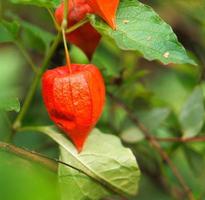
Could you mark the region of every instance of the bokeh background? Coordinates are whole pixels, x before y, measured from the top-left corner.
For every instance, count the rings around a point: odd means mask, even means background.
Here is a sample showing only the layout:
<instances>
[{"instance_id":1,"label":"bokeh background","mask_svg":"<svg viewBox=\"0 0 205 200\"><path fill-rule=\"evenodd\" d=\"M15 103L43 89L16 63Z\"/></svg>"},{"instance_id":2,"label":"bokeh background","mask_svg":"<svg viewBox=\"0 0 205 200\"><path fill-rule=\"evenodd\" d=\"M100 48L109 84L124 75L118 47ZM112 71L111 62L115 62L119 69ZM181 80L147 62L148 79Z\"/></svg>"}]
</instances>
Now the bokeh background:
<instances>
[{"instance_id":1,"label":"bokeh background","mask_svg":"<svg viewBox=\"0 0 205 200\"><path fill-rule=\"evenodd\" d=\"M108 93L105 109L97 127L104 132L115 134L121 138L124 145L132 149L138 161L142 174L139 188L139 195L129 200L159 200L186 199L176 179L167 165L149 144L138 128L130 119L126 109L115 100L112 95L129 107L130 111L141 120L154 136L161 138L180 137L185 134L192 136L205 136L204 115L205 80L205 0L145 0L141 2L151 6L165 21L171 25L179 40L184 46L192 58L197 62L198 66L184 65L173 65L165 66L156 61L151 62L146 60L136 52L123 52L103 38L92 60L101 70L104 76ZM8 42L0 43L0 98L6 98L10 96L18 97L22 103L33 77L33 73L28 66L28 62L25 58L19 43L23 45L32 58L35 64L40 67L45 54L47 40L52 39L55 31L50 15L45 9L26 5L16 5L7 0L0 0L0 17L9 20L18 20L22 26L20 35L16 44ZM57 175L40 165L16 156L7 152L0 151L0 199L9 200L18 200L27 199L32 200L43 199L58 200ZM161 146L167 152L198 199L205 199L205 142L160 142ZM46 137L35 133L24 134L17 133L13 142L17 146L36 151L53 158L58 158L58 146ZM26 125L47 125L52 124L47 115L41 97L40 85L24 123ZM15 112L7 112L0 111L0 141L6 141L11 133L10 125L16 116ZM84 54L76 47L70 47L71 58L73 62L84 63L89 62ZM51 62L49 68L62 65L64 61L63 45L60 45ZM7 34L0 25L0 39L5 38ZM186 110L189 114L185 122L180 118ZM199 104L200 109L193 111L193 107ZM34 24L37 28L30 27L30 23ZM44 35L43 39L39 35Z\"/></svg>"}]
</instances>

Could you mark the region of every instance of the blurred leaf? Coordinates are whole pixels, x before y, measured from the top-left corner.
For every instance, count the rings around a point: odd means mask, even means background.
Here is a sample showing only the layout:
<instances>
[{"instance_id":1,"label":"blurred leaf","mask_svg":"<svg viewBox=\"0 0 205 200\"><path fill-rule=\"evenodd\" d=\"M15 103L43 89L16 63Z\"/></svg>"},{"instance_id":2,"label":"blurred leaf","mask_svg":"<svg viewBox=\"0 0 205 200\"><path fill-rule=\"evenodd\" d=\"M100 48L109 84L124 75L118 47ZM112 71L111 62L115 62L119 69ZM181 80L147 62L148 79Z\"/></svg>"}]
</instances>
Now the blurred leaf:
<instances>
[{"instance_id":1,"label":"blurred leaf","mask_svg":"<svg viewBox=\"0 0 205 200\"><path fill-rule=\"evenodd\" d=\"M51 33L29 22L23 20L16 15L12 13L7 14L13 19L17 21L22 29L22 37L23 41L28 43L28 45L27 46L33 49L34 47L38 45L39 46L39 43L42 43L47 51L51 43L55 36ZM42 49L39 50L44 51L43 49ZM28 40L27 38L28 36ZM40 47L41 49L41 45Z\"/></svg>"},{"instance_id":2,"label":"blurred leaf","mask_svg":"<svg viewBox=\"0 0 205 200\"><path fill-rule=\"evenodd\" d=\"M85 54L81 49L74 45L72 45L70 51L70 55L72 63L80 63L84 64L89 63L89 61Z\"/></svg>"},{"instance_id":3,"label":"blurred leaf","mask_svg":"<svg viewBox=\"0 0 205 200\"><path fill-rule=\"evenodd\" d=\"M19 25L16 21L10 22L6 21L1 19L0 22L0 42L11 42L15 41L18 35L20 26Z\"/></svg>"},{"instance_id":4,"label":"blurred leaf","mask_svg":"<svg viewBox=\"0 0 205 200\"><path fill-rule=\"evenodd\" d=\"M49 7L54 8L58 6L59 5L61 1L59 0L9 0L13 3L20 4L25 4L37 6L42 7Z\"/></svg>"},{"instance_id":5,"label":"blurred leaf","mask_svg":"<svg viewBox=\"0 0 205 200\"><path fill-rule=\"evenodd\" d=\"M166 119L169 115L170 114L170 110L167 108L154 108L154 109L147 111L138 111L138 115L140 119L145 125L147 127L151 130L154 130L160 126Z\"/></svg>"},{"instance_id":6,"label":"blurred leaf","mask_svg":"<svg viewBox=\"0 0 205 200\"><path fill-rule=\"evenodd\" d=\"M189 148L191 147L184 146L184 149L185 155L189 164L190 164L190 166L193 171L194 172L198 174L201 174L203 171L204 165L204 161L203 157L204 158L203 154L198 153L198 152L193 149Z\"/></svg>"},{"instance_id":7,"label":"blurred leaf","mask_svg":"<svg viewBox=\"0 0 205 200\"><path fill-rule=\"evenodd\" d=\"M161 101L166 105L164 106L169 106L169 108L174 110L174 112L178 115L179 111L180 112L185 100L190 93L192 91L195 84L191 83L191 86L190 86L184 82L190 81L190 77L185 74L181 74L178 72L172 69L161 69L159 70L155 70L155 72L151 74L153 76L149 76L149 80L147 79L148 86L153 93L156 100Z\"/></svg>"},{"instance_id":8,"label":"blurred leaf","mask_svg":"<svg viewBox=\"0 0 205 200\"><path fill-rule=\"evenodd\" d=\"M42 41L45 46L46 49L48 49L50 44L54 38L54 35L36 26L25 21L22 20L20 21L21 25L25 31L28 31L28 33L33 35L33 37L35 37Z\"/></svg>"},{"instance_id":9,"label":"blurred leaf","mask_svg":"<svg viewBox=\"0 0 205 200\"><path fill-rule=\"evenodd\" d=\"M105 44L104 40L103 40L95 52L94 56L93 57L92 62L101 69L102 73L108 78L105 80L106 82L109 77L117 77L119 74L120 67L110 67L113 66L118 66L118 61L119 63L118 57L112 52L112 48L111 48Z\"/></svg>"},{"instance_id":10,"label":"blurred leaf","mask_svg":"<svg viewBox=\"0 0 205 200\"><path fill-rule=\"evenodd\" d=\"M58 200L59 198L58 193L58 189L57 176L54 172L35 162L29 161L10 153L6 151L0 150L0 170L1 174L0 183L0 195L1 199L6 200L24 200L22 199L37 200L41 199L44 200Z\"/></svg>"},{"instance_id":11,"label":"blurred leaf","mask_svg":"<svg viewBox=\"0 0 205 200\"><path fill-rule=\"evenodd\" d=\"M62 199L91 199L96 200L100 198L109 194L109 193L105 188L106 188L121 194L136 195L138 188L138 184L140 173L135 157L129 149L122 146L119 139L115 136L106 134L102 134L99 130L96 129L92 131L85 144L83 151L79 154L76 149L70 141L66 137L59 133L49 127L39 127L37 130L46 134L56 141L61 147L61 160L77 168L82 171L90 177L88 177L78 171L60 165L59 172L60 180L63 185L65 198ZM97 193L97 196L93 196L93 192ZM74 188L70 188L72 184ZM96 184L97 182L103 185ZM101 186L107 186L104 188Z\"/></svg>"},{"instance_id":12,"label":"blurred leaf","mask_svg":"<svg viewBox=\"0 0 205 200\"><path fill-rule=\"evenodd\" d=\"M138 197L132 198L128 200L173 200L173 196L172 198L171 195L167 194L163 191L162 192L162 188L148 176L145 174L140 182L140 189Z\"/></svg>"},{"instance_id":13,"label":"blurred leaf","mask_svg":"<svg viewBox=\"0 0 205 200\"><path fill-rule=\"evenodd\" d=\"M117 17L117 29L113 30L101 20L92 15L90 18L92 24L98 31L104 35L113 39L117 43L118 47L124 50L137 50L143 54L146 59L151 60L159 60L165 64L174 63L186 63L195 64L195 62L187 56L185 49L183 47L178 41L176 36L169 25L164 22L151 8L137 1L133 0L128 1L122 0L119 7Z\"/></svg>"},{"instance_id":14,"label":"blurred leaf","mask_svg":"<svg viewBox=\"0 0 205 200\"><path fill-rule=\"evenodd\" d=\"M143 140L144 139L144 135L142 133L139 129L140 128L135 127L131 127L127 129L122 132L121 135L122 140L127 143L133 144Z\"/></svg>"},{"instance_id":15,"label":"blurred leaf","mask_svg":"<svg viewBox=\"0 0 205 200\"><path fill-rule=\"evenodd\" d=\"M172 157L172 159L176 166L179 170L184 178L184 179L194 193L196 197L196 199L203 199L204 195L202 196L202 192L204 193L205 190L204 185L205 176L204 167L201 170L201 171L200 175L196 176L197 175L193 173L193 169L192 168L188 162L185 154L183 149L181 148L177 148L177 149ZM168 175L169 179L174 181L173 176L170 172L166 175ZM199 163L199 166L201 166L201 163ZM176 184L176 182L173 182L173 184ZM203 198L199 198L200 195L201 197ZM168 172L168 167L167 170ZM191 156L193 156L192 154Z\"/></svg>"},{"instance_id":16,"label":"blurred leaf","mask_svg":"<svg viewBox=\"0 0 205 200\"><path fill-rule=\"evenodd\" d=\"M0 97L0 110L7 111L14 111L19 112L20 110L20 103L18 99L19 98L4 98Z\"/></svg>"},{"instance_id":17,"label":"blurred leaf","mask_svg":"<svg viewBox=\"0 0 205 200\"><path fill-rule=\"evenodd\" d=\"M200 131L203 125L204 121L204 110L203 97L203 93L201 87L197 87L192 93L185 103L181 111L179 118L179 120L183 129L183 136L186 137L192 137L197 135Z\"/></svg>"}]
</instances>

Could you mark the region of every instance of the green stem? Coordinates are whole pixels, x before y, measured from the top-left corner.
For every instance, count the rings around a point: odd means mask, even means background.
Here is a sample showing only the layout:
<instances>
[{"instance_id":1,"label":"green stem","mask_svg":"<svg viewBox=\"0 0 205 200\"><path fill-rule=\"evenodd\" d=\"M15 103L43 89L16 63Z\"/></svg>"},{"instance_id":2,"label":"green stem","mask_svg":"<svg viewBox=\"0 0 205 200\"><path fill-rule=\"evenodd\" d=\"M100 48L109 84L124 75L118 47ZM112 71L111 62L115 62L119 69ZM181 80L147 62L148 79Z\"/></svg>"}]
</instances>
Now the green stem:
<instances>
[{"instance_id":1,"label":"green stem","mask_svg":"<svg viewBox=\"0 0 205 200\"><path fill-rule=\"evenodd\" d=\"M46 57L45 58L41 68L40 69L40 70L35 76L28 93L25 99L25 101L22 107L20 112L17 117L15 121L14 120L13 129L15 130L22 125L21 124L21 123L24 117L27 112L28 108L29 108L34 95L36 90L38 86L38 84L44 71L45 71L49 63L49 62L53 55L61 39L61 35L59 32L55 39Z\"/></svg>"},{"instance_id":2,"label":"green stem","mask_svg":"<svg viewBox=\"0 0 205 200\"><path fill-rule=\"evenodd\" d=\"M20 148L7 143L0 142L0 149L2 149L2 150L16 154L16 155L24 158L41 164L47 167L51 170L55 172L57 172L58 163L55 161L51 159L34 152L31 152Z\"/></svg>"},{"instance_id":3,"label":"green stem","mask_svg":"<svg viewBox=\"0 0 205 200\"><path fill-rule=\"evenodd\" d=\"M38 73L38 70L32 60L23 46L19 41L15 41L16 46L17 46L26 60L30 66L32 70L36 73Z\"/></svg>"},{"instance_id":4,"label":"green stem","mask_svg":"<svg viewBox=\"0 0 205 200\"><path fill-rule=\"evenodd\" d=\"M67 18L68 18L67 15L68 17L68 12L69 8L67 7L69 7L69 3L68 0L64 0L64 10L63 17L62 26L65 30L66 28L68 23Z\"/></svg>"},{"instance_id":5,"label":"green stem","mask_svg":"<svg viewBox=\"0 0 205 200\"><path fill-rule=\"evenodd\" d=\"M57 31L61 31L61 29L56 20L51 10L49 9L51 8L47 8L47 10L51 17L55 27Z\"/></svg>"},{"instance_id":6,"label":"green stem","mask_svg":"<svg viewBox=\"0 0 205 200\"><path fill-rule=\"evenodd\" d=\"M89 22L89 20L90 19L86 18L82 20L77 23L71 27L66 30L66 33L70 33L77 29L83 25Z\"/></svg>"}]
</instances>

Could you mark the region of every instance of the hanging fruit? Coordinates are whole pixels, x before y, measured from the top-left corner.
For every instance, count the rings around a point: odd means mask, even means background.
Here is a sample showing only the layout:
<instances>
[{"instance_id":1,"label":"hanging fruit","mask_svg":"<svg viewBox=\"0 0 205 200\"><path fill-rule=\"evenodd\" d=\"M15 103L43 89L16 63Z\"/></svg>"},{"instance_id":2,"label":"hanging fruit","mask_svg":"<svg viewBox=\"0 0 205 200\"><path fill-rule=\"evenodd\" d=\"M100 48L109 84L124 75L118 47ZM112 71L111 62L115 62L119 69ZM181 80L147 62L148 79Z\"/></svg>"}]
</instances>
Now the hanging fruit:
<instances>
[{"instance_id":1,"label":"hanging fruit","mask_svg":"<svg viewBox=\"0 0 205 200\"><path fill-rule=\"evenodd\" d=\"M79 152L81 151L84 143L88 135L92 129L96 124L102 112L105 100L105 88L103 79L99 70L94 65L90 64L86 65L80 64L71 64L72 74L69 70L68 66L58 67L54 69L46 71L43 76L42 81L42 93L44 102L49 115L53 122L68 135L73 142L77 148Z\"/></svg>"}]
</instances>

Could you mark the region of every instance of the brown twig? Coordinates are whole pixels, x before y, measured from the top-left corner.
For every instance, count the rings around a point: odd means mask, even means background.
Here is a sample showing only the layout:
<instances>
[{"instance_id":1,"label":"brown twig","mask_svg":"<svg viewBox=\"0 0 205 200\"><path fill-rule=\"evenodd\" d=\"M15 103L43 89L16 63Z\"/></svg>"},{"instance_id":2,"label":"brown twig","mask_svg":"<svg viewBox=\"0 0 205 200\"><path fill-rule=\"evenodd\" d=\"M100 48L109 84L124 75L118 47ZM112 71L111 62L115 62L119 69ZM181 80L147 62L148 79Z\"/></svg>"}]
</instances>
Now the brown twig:
<instances>
[{"instance_id":1,"label":"brown twig","mask_svg":"<svg viewBox=\"0 0 205 200\"><path fill-rule=\"evenodd\" d=\"M119 99L110 93L108 91L108 94L111 98L112 99L126 111L128 116L133 123L135 123L142 132L149 143L160 155L164 161L168 164L172 171L174 175L177 179L183 188L189 200L195 200L195 198L191 190L180 173L175 165L169 157L167 153L163 150L158 141L152 135L149 131L138 119L132 112L126 104L124 103Z\"/></svg>"},{"instance_id":2,"label":"brown twig","mask_svg":"<svg viewBox=\"0 0 205 200\"><path fill-rule=\"evenodd\" d=\"M160 142L178 142L182 143L197 142L205 142L205 136L198 136L198 137L182 138L172 137L174 138L161 138L155 137L156 140Z\"/></svg>"}]
</instances>

